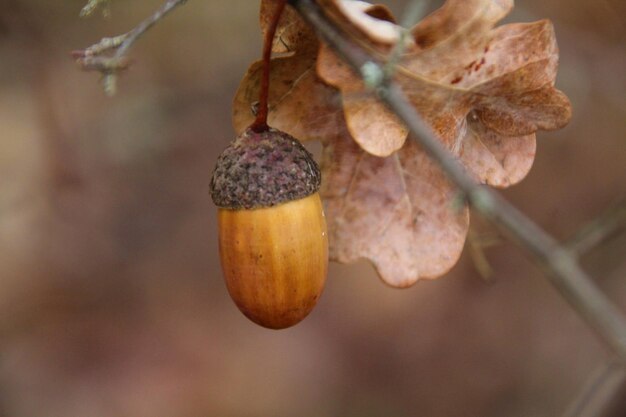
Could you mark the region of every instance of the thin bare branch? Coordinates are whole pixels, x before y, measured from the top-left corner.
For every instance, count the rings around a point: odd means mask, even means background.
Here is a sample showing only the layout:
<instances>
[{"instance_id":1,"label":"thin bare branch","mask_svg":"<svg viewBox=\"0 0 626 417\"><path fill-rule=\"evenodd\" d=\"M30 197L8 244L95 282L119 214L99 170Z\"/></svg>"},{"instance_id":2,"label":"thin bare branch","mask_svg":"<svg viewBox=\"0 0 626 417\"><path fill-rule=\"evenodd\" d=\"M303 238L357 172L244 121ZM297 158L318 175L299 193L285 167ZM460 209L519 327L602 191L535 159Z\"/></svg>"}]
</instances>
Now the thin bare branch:
<instances>
[{"instance_id":1,"label":"thin bare branch","mask_svg":"<svg viewBox=\"0 0 626 417\"><path fill-rule=\"evenodd\" d=\"M614 398L626 381L626 369L617 362L613 361L604 365L594 373L565 413L563 417L599 417L604 416Z\"/></svg>"},{"instance_id":2,"label":"thin bare branch","mask_svg":"<svg viewBox=\"0 0 626 417\"><path fill-rule=\"evenodd\" d=\"M87 57L100 55L109 51L114 50L120 46L126 38L127 38L128 34L123 34L113 37L107 37L103 38L97 43L83 50L75 51L74 50L73 54L76 58L83 57Z\"/></svg>"},{"instance_id":3,"label":"thin bare branch","mask_svg":"<svg viewBox=\"0 0 626 417\"><path fill-rule=\"evenodd\" d=\"M615 352L621 363L626 364L626 319L621 313L599 289L579 265L576 257L562 246L552 237L495 192L475 182L465 171L463 167L441 144L431 129L413 108L402 90L395 84L383 78L383 82L374 90L378 96L405 124L409 129L413 140L417 140L421 146L441 167L462 192L467 200L477 211L503 229L522 247L547 270L550 281L568 302L609 346ZM382 73L382 64L355 43L328 18L314 0L291 0L290 2L299 12L317 31L320 36L341 57L360 74L364 66L371 68L376 66Z\"/></svg>"},{"instance_id":4,"label":"thin bare branch","mask_svg":"<svg viewBox=\"0 0 626 417\"><path fill-rule=\"evenodd\" d=\"M620 230L626 228L626 199L623 199L612 206L603 213L581 228L567 243L567 247L571 252L581 256L598 246Z\"/></svg>"},{"instance_id":5,"label":"thin bare branch","mask_svg":"<svg viewBox=\"0 0 626 417\"><path fill-rule=\"evenodd\" d=\"M128 52L133 45L143 34L177 7L185 3L188 0L167 0L160 8L134 28L127 33L113 37L103 38L97 43L83 50L73 51L72 54L82 69L89 71L99 71L103 76L103 81L105 92L109 95L115 94L117 76L120 71L128 67L129 61L126 56ZM82 15L88 7L96 8L103 0L92 0L83 8ZM116 51L111 55L102 55L111 51Z\"/></svg>"},{"instance_id":6,"label":"thin bare branch","mask_svg":"<svg viewBox=\"0 0 626 417\"><path fill-rule=\"evenodd\" d=\"M146 31L177 7L184 4L188 0L167 0L161 7L150 16L129 32L127 34L124 40L116 52L116 57L120 57L126 54L131 47Z\"/></svg>"}]
</instances>

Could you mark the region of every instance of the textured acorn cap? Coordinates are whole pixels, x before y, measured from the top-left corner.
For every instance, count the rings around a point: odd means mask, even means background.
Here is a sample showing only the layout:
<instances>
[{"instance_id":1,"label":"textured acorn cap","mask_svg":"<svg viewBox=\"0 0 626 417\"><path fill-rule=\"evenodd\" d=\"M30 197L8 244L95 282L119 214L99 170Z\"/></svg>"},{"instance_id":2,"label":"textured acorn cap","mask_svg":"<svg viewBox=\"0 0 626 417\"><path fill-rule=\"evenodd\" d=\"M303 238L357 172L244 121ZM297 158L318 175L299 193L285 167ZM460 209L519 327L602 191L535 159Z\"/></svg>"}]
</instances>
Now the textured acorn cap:
<instances>
[{"instance_id":1,"label":"textured acorn cap","mask_svg":"<svg viewBox=\"0 0 626 417\"><path fill-rule=\"evenodd\" d=\"M311 155L298 140L284 132L273 129L263 132L256 132L248 128L234 140L218 158L211 182L210 190L213 201L218 207L233 209L251 209L272 206L306 197L318 191L321 183L321 175L319 167Z\"/></svg>"}]
</instances>

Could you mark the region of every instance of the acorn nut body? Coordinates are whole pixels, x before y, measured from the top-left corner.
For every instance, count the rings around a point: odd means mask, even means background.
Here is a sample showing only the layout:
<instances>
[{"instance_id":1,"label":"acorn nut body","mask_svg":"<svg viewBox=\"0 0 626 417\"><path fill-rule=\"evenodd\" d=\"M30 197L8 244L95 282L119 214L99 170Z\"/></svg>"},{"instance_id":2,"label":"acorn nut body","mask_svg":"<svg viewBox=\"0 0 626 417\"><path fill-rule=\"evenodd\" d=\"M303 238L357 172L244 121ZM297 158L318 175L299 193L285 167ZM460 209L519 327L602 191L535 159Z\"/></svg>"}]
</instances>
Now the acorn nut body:
<instances>
[{"instance_id":1,"label":"acorn nut body","mask_svg":"<svg viewBox=\"0 0 626 417\"><path fill-rule=\"evenodd\" d=\"M326 278L328 262L328 240L322 204L318 191L320 184L320 171L309 152L293 137L274 129L259 133L248 129L238 137L219 158L211 183L211 194L218 208L219 249L222 268L229 293L238 307L249 319L262 326L275 329L285 328L296 324L310 313L322 292Z\"/></svg>"}]
</instances>

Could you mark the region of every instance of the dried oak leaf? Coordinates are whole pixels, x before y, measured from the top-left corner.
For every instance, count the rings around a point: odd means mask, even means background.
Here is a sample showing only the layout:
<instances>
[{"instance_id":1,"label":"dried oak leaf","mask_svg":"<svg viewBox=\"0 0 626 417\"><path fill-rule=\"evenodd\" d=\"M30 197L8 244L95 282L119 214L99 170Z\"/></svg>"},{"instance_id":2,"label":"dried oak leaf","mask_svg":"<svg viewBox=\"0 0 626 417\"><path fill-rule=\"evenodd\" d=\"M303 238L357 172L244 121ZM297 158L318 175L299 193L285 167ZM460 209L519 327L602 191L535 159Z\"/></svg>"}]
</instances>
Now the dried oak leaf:
<instances>
[{"instance_id":1,"label":"dried oak leaf","mask_svg":"<svg viewBox=\"0 0 626 417\"><path fill-rule=\"evenodd\" d=\"M385 283L405 288L421 278L435 278L445 273L456 263L463 246L469 223L468 208L455 203L455 190L437 165L430 160L415 141L406 141L407 129L369 94L357 76L322 46L318 57L319 45L314 35L293 10L288 8L279 25L280 36L274 44L275 56L272 63L269 124L303 140L320 140L324 146L322 162L323 178L322 190L329 224L331 260L350 262L363 257L371 259ZM522 82L524 77L537 78L535 73L520 71L519 54L530 57L527 62L545 56L544 66L556 65L556 48L551 30L546 22L530 37L544 41L547 48L531 53L521 44L509 51L490 27L509 10L508 1L450 1L413 30L414 37L400 63L396 78L441 139L480 181L503 186L520 180L530 168L535 151L534 132L537 128L555 128L569 118L569 105L566 98L552 87L554 75L538 88L528 90L529 82ZM339 25L355 34L370 51L383 57L398 38L398 31L387 9L358 2L318 1ZM251 109L258 96L261 63L254 63L244 78L234 100L234 124L237 131L245 129L253 120ZM266 27L272 1L262 1L261 24ZM467 71L465 84L448 73L457 67ZM499 51L491 64L480 62L490 49ZM507 74L520 88L505 88L506 81L495 81ZM531 44L526 28L517 28L520 38ZM481 76L481 68L490 66L492 78ZM339 88L341 94L321 80L316 69L326 82ZM436 61L438 55L445 58L440 67Z\"/></svg>"},{"instance_id":2,"label":"dried oak leaf","mask_svg":"<svg viewBox=\"0 0 626 417\"><path fill-rule=\"evenodd\" d=\"M360 148L348 134L335 137L324 146L322 165L323 178L322 195L325 200L331 246L331 258L341 262L352 262L363 257L371 260L384 282L395 287L407 287L413 284L420 278L436 278L446 273L457 261L463 247L469 224L469 213L466 206L456 207L454 203L458 194L439 167L427 156L415 141L409 141L398 151L388 157L377 157Z\"/></svg>"},{"instance_id":3,"label":"dried oak leaf","mask_svg":"<svg viewBox=\"0 0 626 417\"><path fill-rule=\"evenodd\" d=\"M478 180L499 187L505 187L520 181L531 168L535 151L535 132L539 129L557 129L565 125L572 115L568 98L554 87L558 58L558 51L552 25L546 20L530 23L507 24L494 29L494 25L509 12L513 4L512 0L448 0L443 7L427 17L412 29L414 43L408 47L397 66L394 79L403 89L416 109L450 151L459 158ZM345 115L350 132L360 146L370 153L379 156L388 156L403 146L407 135L406 127L368 91L361 78L322 44L317 64L317 70L322 79L341 90ZM393 45L374 31L369 31L350 14L341 14L341 0L320 0L331 10L333 15L348 32L357 33L371 41L361 43L369 52L383 60Z\"/></svg>"}]
</instances>

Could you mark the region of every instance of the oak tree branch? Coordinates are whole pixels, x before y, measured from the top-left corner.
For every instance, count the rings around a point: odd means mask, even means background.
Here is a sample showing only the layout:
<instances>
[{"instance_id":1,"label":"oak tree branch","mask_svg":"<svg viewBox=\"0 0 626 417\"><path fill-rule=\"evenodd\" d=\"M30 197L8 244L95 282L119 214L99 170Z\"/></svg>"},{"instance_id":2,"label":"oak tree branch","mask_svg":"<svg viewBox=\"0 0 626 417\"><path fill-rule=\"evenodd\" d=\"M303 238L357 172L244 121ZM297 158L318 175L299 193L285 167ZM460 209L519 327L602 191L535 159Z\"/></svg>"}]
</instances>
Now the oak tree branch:
<instances>
[{"instance_id":1,"label":"oak tree branch","mask_svg":"<svg viewBox=\"0 0 626 417\"><path fill-rule=\"evenodd\" d=\"M97 43L83 50L75 51L72 54L82 69L89 71L99 71L103 76L103 83L105 91L108 95L114 95L116 88L116 78L118 73L128 67L129 62L126 56L128 52L135 42L147 31L159 21L177 7L185 3L188 0L167 0L164 4L151 15L130 31L124 34L109 38L103 38ZM109 51L115 51L110 55L105 55ZM93 3L91 1L88 6Z\"/></svg>"}]
</instances>

